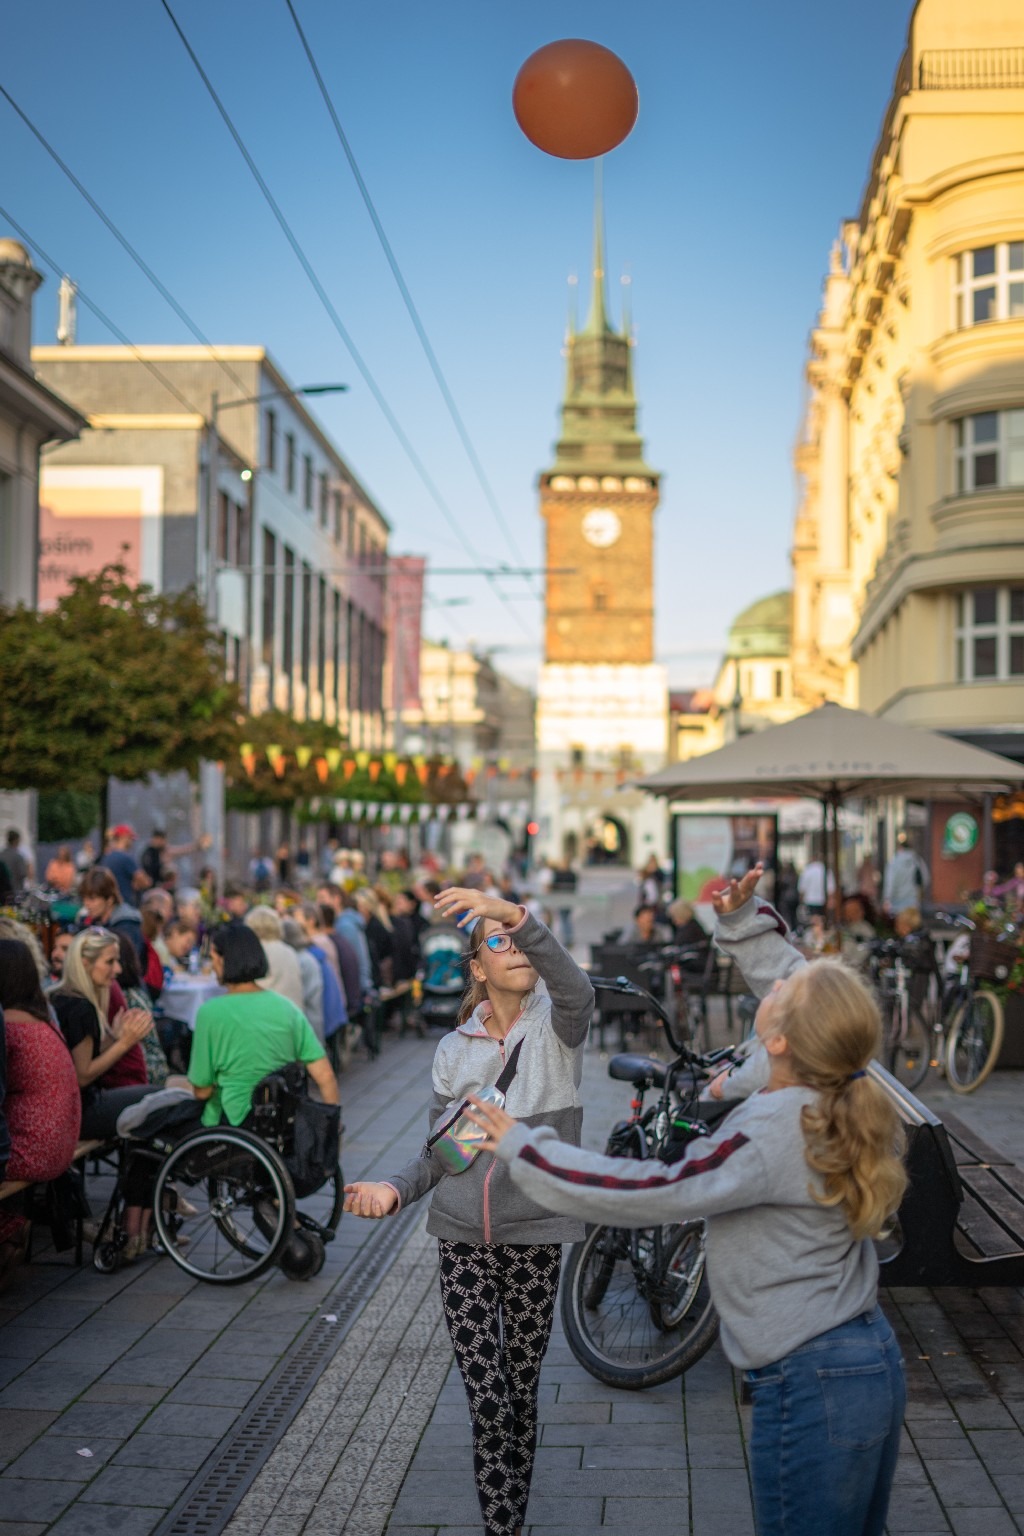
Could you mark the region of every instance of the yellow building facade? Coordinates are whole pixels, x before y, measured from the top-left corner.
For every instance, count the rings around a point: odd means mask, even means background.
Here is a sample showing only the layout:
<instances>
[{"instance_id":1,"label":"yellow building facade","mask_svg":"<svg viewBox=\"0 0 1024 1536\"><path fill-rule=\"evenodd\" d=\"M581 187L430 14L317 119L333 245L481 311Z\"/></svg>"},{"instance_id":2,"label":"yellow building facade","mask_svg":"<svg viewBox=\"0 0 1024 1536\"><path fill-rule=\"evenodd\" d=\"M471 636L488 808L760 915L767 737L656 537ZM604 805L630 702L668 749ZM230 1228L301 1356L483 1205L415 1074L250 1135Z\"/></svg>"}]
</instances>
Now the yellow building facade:
<instances>
[{"instance_id":1,"label":"yellow building facade","mask_svg":"<svg viewBox=\"0 0 1024 1536\"><path fill-rule=\"evenodd\" d=\"M1017 0L918 0L858 217L844 223L833 251L807 365L807 408L795 456L800 493L794 533L793 688L808 706L830 697L907 724L944 730L1024 759L1024 4Z\"/></svg>"}]
</instances>

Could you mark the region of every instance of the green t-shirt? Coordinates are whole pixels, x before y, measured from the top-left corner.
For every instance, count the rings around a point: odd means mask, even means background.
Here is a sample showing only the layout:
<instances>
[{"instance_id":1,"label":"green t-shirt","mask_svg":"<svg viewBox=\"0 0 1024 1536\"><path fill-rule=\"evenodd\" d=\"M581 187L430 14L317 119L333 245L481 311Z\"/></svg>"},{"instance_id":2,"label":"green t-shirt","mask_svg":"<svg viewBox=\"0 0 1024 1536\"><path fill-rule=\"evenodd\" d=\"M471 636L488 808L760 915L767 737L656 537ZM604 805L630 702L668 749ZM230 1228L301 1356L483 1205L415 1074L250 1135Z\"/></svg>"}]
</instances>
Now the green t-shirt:
<instances>
[{"instance_id":1,"label":"green t-shirt","mask_svg":"<svg viewBox=\"0 0 1024 1536\"><path fill-rule=\"evenodd\" d=\"M253 1091L260 1079L292 1062L301 1061L308 1064L324 1057L325 1053L303 1013L291 1001L272 991L232 993L206 1002L198 1011L188 1072L189 1080L197 1087L215 1088L204 1109L201 1122L208 1126L220 1124L223 1116L231 1125L240 1125L250 1111Z\"/></svg>"}]
</instances>

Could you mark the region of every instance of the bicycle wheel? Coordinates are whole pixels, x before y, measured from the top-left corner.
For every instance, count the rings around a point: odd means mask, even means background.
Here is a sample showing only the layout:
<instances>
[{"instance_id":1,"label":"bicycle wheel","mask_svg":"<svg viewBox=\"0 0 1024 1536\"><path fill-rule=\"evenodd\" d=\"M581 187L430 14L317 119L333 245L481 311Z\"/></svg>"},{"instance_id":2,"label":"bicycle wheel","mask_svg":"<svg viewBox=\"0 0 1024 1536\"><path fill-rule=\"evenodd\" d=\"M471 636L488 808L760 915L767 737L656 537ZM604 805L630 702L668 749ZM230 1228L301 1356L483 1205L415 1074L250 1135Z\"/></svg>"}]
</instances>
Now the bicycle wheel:
<instances>
[{"instance_id":1,"label":"bicycle wheel","mask_svg":"<svg viewBox=\"0 0 1024 1536\"><path fill-rule=\"evenodd\" d=\"M196 1131L172 1151L160 1169L154 1193L154 1221L161 1245L178 1266L193 1277L213 1284L235 1285L260 1276L277 1261L295 1225L295 1200L290 1178L276 1153L248 1131L227 1127ZM181 1201L171 1185L187 1191L187 1201Z\"/></svg>"},{"instance_id":2,"label":"bicycle wheel","mask_svg":"<svg viewBox=\"0 0 1024 1536\"><path fill-rule=\"evenodd\" d=\"M918 1010L908 1001L906 1011L906 1029L902 1029L902 1018L900 998L893 999L891 1012L886 1024L885 1048L887 1069L905 1086L912 1089L921 1083L928 1074L931 1054L931 1036Z\"/></svg>"},{"instance_id":3,"label":"bicycle wheel","mask_svg":"<svg viewBox=\"0 0 1024 1536\"><path fill-rule=\"evenodd\" d=\"M659 1278L650 1298L652 1321L664 1332L686 1332L685 1357L680 1369L689 1369L710 1347L718 1333L718 1317L710 1297L705 1270L706 1227L704 1221L696 1220L665 1230L669 1237L661 1243L661 1266Z\"/></svg>"},{"instance_id":4,"label":"bicycle wheel","mask_svg":"<svg viewBox=\"0 0 1024 1536\"><path fill-rule=\"evenodd\" d=\"M946 1058L947 1079L954 1091L965 1094L974 1091L989 1075L998 1059L1004 1036L1004 1013L1001 1000L991 991L978 991L968 996L954 1014L949 1031Z\"/></svg>"},{"instance_id":5,"label":"bicycle wheel","mask_svg":"<svg viewBox=\"0 0 1024 1536\"><path fill-rule=\"evenodd\" d=\"M631 1231L597 1226L571 1249L564 1271L561 1310L563 1326L573 1355L593 1377L609 1385L634 1391L666 1382L681 1374L708 1347L701 1336L699 1351L694 1349L697 1332L692 1307L669 1326L661 1328L652 1317L651 1297L660 1296L666 1301L665 1319L670 1317L672 1294L665 1291L665 1263L679 1259L670 1284L677 1285L684 1269L676 1227Z\"/></svg>"}]
</instances>

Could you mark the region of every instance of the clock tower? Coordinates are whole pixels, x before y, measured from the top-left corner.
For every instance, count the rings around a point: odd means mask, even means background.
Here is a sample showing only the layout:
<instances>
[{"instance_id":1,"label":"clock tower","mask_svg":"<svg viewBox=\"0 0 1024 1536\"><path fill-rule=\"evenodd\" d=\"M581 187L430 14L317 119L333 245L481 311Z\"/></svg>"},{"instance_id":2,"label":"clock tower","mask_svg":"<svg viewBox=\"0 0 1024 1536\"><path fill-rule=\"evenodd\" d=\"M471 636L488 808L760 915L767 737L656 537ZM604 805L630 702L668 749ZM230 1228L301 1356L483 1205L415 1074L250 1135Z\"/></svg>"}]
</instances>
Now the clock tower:
<instances>
[{"instance_id":1,"label":"clock tower","mask_svg":"<svg viewBox=\"0 0 1024 1536\"><path fill-rule=\"evenodd\" d=\"M667 682L665 670L654 662L654 516L659 500L659 475L647 463L638 427L628 315L617 331L609 321L604 264L603 216L599 180L595 212L593 292L586 324L568 334L566 384L554 464L540 475L540 510L546 526L545 648L538 700L538 797L541 852L557 860L595 848L635 864L653 853L664 855L665 812L658 801L617 787L637 774L663 765L667 754Z\"/></svg>"}]
</instances>

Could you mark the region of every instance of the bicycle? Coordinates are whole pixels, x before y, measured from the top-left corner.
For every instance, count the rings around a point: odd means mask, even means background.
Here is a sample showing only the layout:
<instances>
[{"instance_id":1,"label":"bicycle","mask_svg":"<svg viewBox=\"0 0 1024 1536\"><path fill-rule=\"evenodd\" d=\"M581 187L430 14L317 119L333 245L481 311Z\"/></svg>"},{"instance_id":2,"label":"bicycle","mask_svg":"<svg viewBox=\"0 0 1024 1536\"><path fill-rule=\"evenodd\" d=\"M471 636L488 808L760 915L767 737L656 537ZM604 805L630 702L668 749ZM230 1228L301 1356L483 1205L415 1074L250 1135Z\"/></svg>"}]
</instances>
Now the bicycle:
<instances>
[{"instance_id":1,"label":"bicycle","mask_svg":"<svg viewBox=\"0 0 1024 1536\"><path fill-rule=\"evenodd\" d=\"M962 1094L971 1093L986 1080L998 1060L1004 1037L1004 1013L1002 1001L994 991L977 986L978 981L1005 982L1013 967L1017 942L1016 930L1010 926L999 935L985 934L966 918L959 918L956 923L969 931L969 946L960 963L958 976L948 983L942 1001L940 1025L945 1035L945 1071L951 1089Z\"/></svg>"},{"instance_id":2,"label":"bicycle","mask_svg":"<svg viewBox=\"0 0 1024 1536\"><path fill-rule=\"evenodd\" d=\"M913 1089L923 1082L932 1063L931 1031L922 1011L924 997L919 986L913 989L913 977L936 975L934 952L928 940L927 952L917 940L884 939L871 943L869 972L878 995L883 1027L882 1052L885 1066L904 1086Z\"/></svg>"},{"instance_id":3,"label":"bicycle","mask_svg":"<svg viewBox=\"0 0 1024 1536\"><path fill-rule=\"evenodd\" d=\"M703 1219L638 1230L595 1225L570 1251L565 1265L561 1306L562 1323L573 1355L598 1381L636 1391L674 1379L701 1358L717 1336L718 1320L707 1286L705 1271L705 1224ZM698 1056L674 1037L673 1023L662 1003L628 978L591 977L595 989L643 999L662 1022L668 1042L679 1054L668 1064L634 1053L617 1054L607 1065L612 1079L633 1083L630 1118L615 1125L606 1146L607 1156L677 1162L691 1141L709 1135L709 1124L693 1115L701 1084L716 1066L732 1059L732 1048ZM645 1107L645 1094L654 1087L661 1089L656 1103ZM727 1113L727 1105L708 1111L716 1119Z\"/></svg>"}]
</instances>

